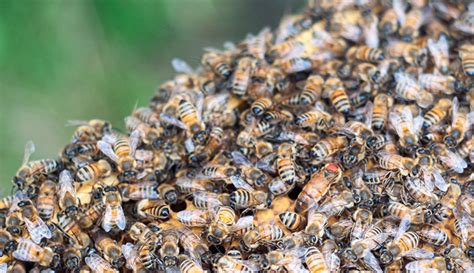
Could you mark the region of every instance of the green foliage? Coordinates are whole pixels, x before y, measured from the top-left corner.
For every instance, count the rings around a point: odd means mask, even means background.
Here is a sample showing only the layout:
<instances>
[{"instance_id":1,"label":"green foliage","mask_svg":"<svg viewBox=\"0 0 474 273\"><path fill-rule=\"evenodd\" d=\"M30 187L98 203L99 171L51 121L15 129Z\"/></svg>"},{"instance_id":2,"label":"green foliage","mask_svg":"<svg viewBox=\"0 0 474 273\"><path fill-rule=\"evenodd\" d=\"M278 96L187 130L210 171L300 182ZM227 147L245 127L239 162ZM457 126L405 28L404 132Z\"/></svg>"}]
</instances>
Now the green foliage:
<instances>
[{"instance_id":1,"label":"green foliage","mask_svg":"<svg viewBox=\"0 0 474 273\"><path fill-rule=\"evenodd\" d=\"M69 141L74 128L62 126L69 120L84 120L99 118L110 120L116 127L123 128L123 118L131 112L136 103L146 105L154 90L162 81L171 77L173 72L169 64L173 57L178 56L197 66L203 46L219 47L224 41L242 39L247 32L255 32L267 25L275 27L280 17L302 5L303 1L245 0L241 1L225 0L149 0L133 1L111 0L49 0L45 1L27 0L2 0L0 4L0 129L0 185L4 187L3 196L9 192L11 178L15 173L21 162L23 147L27 140L34 140L38 150L31 158L56 157L61 147Z\"/></svg>"}]
</instances>

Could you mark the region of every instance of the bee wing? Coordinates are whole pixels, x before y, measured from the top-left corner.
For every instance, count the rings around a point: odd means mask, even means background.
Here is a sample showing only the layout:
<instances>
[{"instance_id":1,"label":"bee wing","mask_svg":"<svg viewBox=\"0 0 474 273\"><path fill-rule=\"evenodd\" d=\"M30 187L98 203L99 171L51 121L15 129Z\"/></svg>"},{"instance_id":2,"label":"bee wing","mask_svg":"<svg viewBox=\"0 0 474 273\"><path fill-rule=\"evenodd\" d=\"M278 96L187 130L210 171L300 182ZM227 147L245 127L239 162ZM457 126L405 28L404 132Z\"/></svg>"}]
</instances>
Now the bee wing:
<instances>
[{"instance_id":1,"label":"bee wing","mask_svg":"<svg viewBox=\"0 0 474 273\"><path fill-rule=\"evenodd\" d=\"M411 220L409 219L411 218L410 215L407 215L401 219L400 224L399 226L394 240L396 240L399 238L409 229Z\"/></svg>"},{"instance_id":2,"label":"bee wing","mask_svg":"<svg viewBox=\"0 0 474 273\"><path fill-rule=\"evenodd\" d=\"M189 153L194 152L195 150L195 146L193 142L192 138L187 138L184 143L186 151Z\"/></svg>"},{"instance_id":3,"label":"bee wing","mask_svg":"<svg viewBox=\"0 0 474 273\"><path fill-rule=\"evenodd\" d=\"M25 145L23 157L22 161L22 165L24 165L28 162L31 155L31 154L35 152L35 147L34 143L30 140L31 141L27 141L27 143Z\"/></svg>"},{"instance_id":4,"label":"bee wing","mask_svg":"<svg viewBox=\"0 0 474 273\"><path fill-rule=\"evenodd\" d=\"M181 121L167 114L163 113L160 114L160 119L166 123L170 124L185 130L187 129L186 125Z\"/></svg>"},{"instance_id":5,"label":"bee wing","mask_svg":"<svg viewBox=\"0 0 474 273\"><path fill-rule=\"evenodd\" d=\"M49 230L48 226L44 223L42 219L38 217L36 220L36 223L29 220L30 219L24 218L24 221L28 230L32 240L36 243L38 244L41 242L42 238L46 238L48 239L52 237L51 231Z\"/></svg>"},{"instance_id":6,"label":"bee wing","mask_svg":"<svg viewBox=\"0 0 474 273\"><path fill-rule=\"evenodd\" d=\"M41 253L44 251L43 248L38 245L34 243L30 240L25 238L20 238L18 244L24 245L24 247L18 248L13 252L13 257L18 260L24 261L35 262L39 262L39 258L40 259L39 255L34 255L31 253Z\"/></svg>"},{"instance_id":7,"label":"bee wing","mask_svg":"<svg viewBox=\"0 0 474 273\"><path fill-rule=\"evenodd\" d=\"M444 192L446 192L448 188L448 185L442 176L440 172L437 168L434 168L432 171L432 172L434 179L434 183L436 187L440 190Z\"/></svg>"},{"instance_id":8,"label":"bee wing","mask_svg":"<svg viewBox=\"0 0 474 273\"><path fill-rule=\"evenodd\" d=\"M235 187L237 188L241 188L246 190L250 192L252 192L255 190L240 176L236 175L230 177L230 180Z\"/></svg>"},{"instance_id":9,"label":"bee wing","mask_svg":"<svg viewBox=\"0 0 474 273\"><path fill-rule=\"evenodd\" d=\"M413 125L412 127L414 132L412 133L417 134L420 132L420 131L422 127L424 121L423 117L419 115L419 116L416 117L413 121Z\"/></svg>"},{"instance_id":10,"label":"bee wing","mask_svg":"<svg viewBox=\"0 0 474 273\"><path fill-rule=\"evenodd\" d=\"M273 162L277 155L276 153L270 153L258 161L257 160L256 167L264 171L271 173L276 173L276 171L273 165Z\"/></svg>"},{"instance_id":11,"label":"bee wing","mask_svg":"<svg viewBox=\"0 0 474 273\"><path fill-rule=\"evenodd\" d=\"M366 118L365 123L368 128L371 128L372 124L373 114L373 104L370 100L369 102L367 102L364 110Z\"/></svg>"},{"instance_id":12,"label":"bee wing","mask_svg":"<svg viewBox=\"0 0 474 273\"><path fill-rule=\"evenodd\" d=\"M382 273L383 271L381 268L377 258L375 257L371 251L366 249L363 254L364 256L364 261L366 264L368 266L373 270L378 273Z\"/></svg>"},{"instance_id":13,"label":"bee wing","mask_svg":"<svg viewBox=\"0 0 474 273\"><path fill-rule=\"evenodd\" d=\"M68 191L74 198L77 198L77 195L75 189L73 185L74 180L71 174L68 170L64 170L60 173L59 180L59 184L58 182L59 188L58 194L61 200L62 200Z\"/></svg>"},{"instance_id":14,"label":"bee wing","mask_svg":"<svg viewBox=\"0 0 474 273\"><path fill-rule=\"evenodd\" d=\"M184 176L177 178L176 185L179 187L190 188L194 190L201 191L205 191L205 189L201 184L197 183L192 183L192 180L189 178L185 176Z\"/></svg>"},{"instance_id":15,"label":"bee wing","mask_svg":"<svg viewBox=\"0 0 474 273\"><path fill-rule=\"evenodd\" d=\"M116 223L117 227L121 230L124 230L126 226L126 218L123 209L121 205L118 205L116 209L117 214L116 217Z\"/></svg>"},{"instance_id":16,"label":"bee wing","mask_svg":"<svg viewBox=\"0 0 474 273\"><path fill-rule=\"evenodd\" d=\"M7 263L1 263L0 266L0 273L7 273L8 265Z\"/></svg>"},{"instance_id":17,"label":"bee wing","mask_svg":"<svg viewBox=\"0 0 474 273\"><path fill-rule=\"evenodd\" d=\"M102 228L107 232L109 232L112 228L113 227L112 220L112 209L110 205L107 205L106 207L102 221Z\"/></svg>"},{"instance_id":18,"label":"bee wing","mask_svg":"<svg viewBox=\"0 0 474 273\"><path fill-rule=\"evenodd\" d=\"M118 158L114 151L113 150L112 145L109 143L101 140L97 142L97 147L98 145L99 150L112 160L115 162L118 162Z\"/></svg>"},{"instance_id":19,"label":"bee wing","mask_svg":"<svg viewBox=\"0 0 474 273\"><path fill-rule=\"evenodd\" d=\"M233 162L237 165L253 165L247 157L240 152L238 151L232 151L231 154Z\"/></svg>"},{"instance_id":20,"label":"bee wing","mask_svg":"<svg viewBox=\"0 0 474 273\"><path fill-rule=\"evenodd\" d=\"M130 141L131 155L133 156L135 153L137 147L138 147L140 140L141 135L139 131L138 130L134 130L130 135Z\"/></svg>"},{"instance_id":21,"label":"bee wing","mask_svg":"<svg viewBox=\"0 0 474 273\"><path fill-rule=\"evenodd\" d=\"M209 203L212 207L216 207L221 206L224 204L217 198L217 194L211 192L207 192L201 191L199 192L197 192L193 193L193 197L195 202L205 202Z\"/></svg>"},{"instance_id":22,"label":"bee wing","mask_svg":"<svg viewBox=\"0 0 474 273\"><path fill-rule=\"evenodd\" d=\"M235 231L240 230L251 227L253 224L254 216L250 215L251 216L246 216L239 218L239 219L230 229L231 231Z\"/></svg>"},{"instance_id":23,"label":"bee wing","mask_svg":"<svg viewBox=\"0 0 474 273\"><path fill-rule=\"evenodd\" d=\"M439 156L440 160L450 167L453 170L458 173L463 173L463 169L467 168L467 163L458 155L448 150L446 150L448 155L444 156Z\"/></svg>"},{"instance_id":24,"label":"bee wing","mask_svg":"<svg viewBox=\"0 0 474 273\"><path fill-rule=\"evenodd\" d=\"M434 257L434 254L431 252L424 249L420 249L416 248L407 252L402 256L407 257L411 257L417 259L430 259Z\"/></svg>"},{"instance_id":25,"label":"bee wing","mask_svg":"<svg viewBox=\"0 0 474 273\"><path fill-rule=\"evenodd\" d=\"M197 94L196 101L196 108L199 121L200 120L202 120L202 115L204 103L204 94L202 92L198 92Z\"/></svg>"},{"instance_id":26,"label":"bee wing","mask_svg":"<svg viewBox=\"0 0 474 273\"><path fill-rule=\"evenodd\" d=\"M393 8L397 17L399 24L403 25L405 22L406 16L405 12L406 8L406 5L404 1L402 0L393 0Z\"/></svg>"},{"instance_id":27,"label":"bee wing","mask_svg":"<svg viewBox=\"0 0 474 273\"><path fill-rule=\"evenodd\" d=\"M137 263L136 263L138 256L135 246L131 243L126 243L121 246L121 248L123 255L126 260L126 264L128 269L132 269L135 268Z\"/></svg>"},{"instance_id":28,"label":"bee wing","mask_svg":"<svg viewBox=\"0 0 474 273\"><path fill-rule=\"evenodd\" d=\"M68 120L65 125L68 126L77 126L88 125L88 121L82 120Z\"/></svg>"},{"instance_id":29,"label":"bee wing","mask_svg":"<svg viewBox=\"0 0 474 273\"><path fill-rule=\"evenodd\" d=\"M309 144L302 134L292 131L285 131L287 130L283 131L275 138L271 138L274 140L285 141L291 140L299 144L307 145Z\"/></svg>"},{"instance_id":30,"label":"bee wing","mask_svg":"<svg viewBox=\"0 0 474 273\"><path fill-rule=\"evenodd\" d=\"M452 124L450 125L455 126L455 122L457 114L458 114L459 106L459 102L457 97L454 97L452 107Z\"/></svg>"},{"instance_id":31,"label":"bee wing","mask_svg":"<svg viewBox=\"0 0 474 273\"><path fill-rule=\"evenodd\" d=\"M207 211L195 210L185 210L177 213L177 217L180 222L192 222L198 224L196 225L190 225L192 226L200 226L205 225L209 223L208 218L206 215ZM185 225L188 226L190 226L189 225Z\"/></svg>"},{"instance_id":32,"label":"bee wing","mask_svg":"<svg viewBox=\"0 0 474 273\"><path fill-rule=\"evenodd\" d=\"M73 161L75 165L78 169L83 167L89 164L89 161L83 158L77 157L73 158L72 161Z\"/></svg>"},{"instance_id":33,"label":"bee wing","mask_svg":"<svg viewBox=\"0 0 474 273\"><path fill-rule=\"evenodd\" d=\"M370 24L370 25L364 27L364 31L365 41L366 45L371 48L378 48L379 46L379 39L378 24L378 20L373 20Z\"/></svg>"},{"instance_id":34,"label":"bee wing","mask_svg":"<svg viewBox=\"0 0 474 273\"><path fill-rule=\"evenodd\" d=\"M177 58L173 58L171 62L171 64L174 70L179 73L192 74L193 74L193 70L188 63L181 59Z\"/></svg>"},{"instance_id":35,"label":"bee wing","mask_svg":"<svg viewBox=\"0 0 474 273\"><path fill-rule=\"evenodd\" d=\"M416 134L416 132L413 125L414 125L414 121L412 112L411 111L408 107L404 107L404 108L401 113L400 117L402 120L403 121L407 122L408 126L409 129L411 133ZM423 122L423 118L421 118L422 123Z\"/></svg>"},{"instance_id":36,"label":"bee wing","mask_svg":"<svg viewBox=\"0 0 474 273\"><path fill-rule=\"evenodd\" d=\"M389 117L390 122L395 129L397 133L398 136L403 136L403 130L401 126L402 122L402 120L398 113L394 112L390 112Z\"/></svg>"},{"instance_id":37,"label":"bee wing","mask_svg":"<svg viewBox=\"0 0 474 273\"><path fill-rule=\"evenodd\" d=\"M108 272L118 272L117 270L113 269L111 265L105 260L100 256L94 253L89 256L85 258L85 263L95 272L103 272L104 270L108 270Z\"/></svg>"}]
</instances>

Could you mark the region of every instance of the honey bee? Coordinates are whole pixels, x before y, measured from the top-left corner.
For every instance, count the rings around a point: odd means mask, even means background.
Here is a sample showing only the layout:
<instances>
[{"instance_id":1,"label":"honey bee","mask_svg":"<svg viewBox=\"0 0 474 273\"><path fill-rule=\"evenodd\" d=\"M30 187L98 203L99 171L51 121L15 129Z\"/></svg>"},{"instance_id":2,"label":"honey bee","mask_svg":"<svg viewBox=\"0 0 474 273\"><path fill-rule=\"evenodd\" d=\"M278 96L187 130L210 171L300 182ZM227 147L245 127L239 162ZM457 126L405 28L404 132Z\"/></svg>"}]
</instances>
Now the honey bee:
<instances>
[{"instance_id":1,"label":"honey bee","mask_svg":"<svg viewBox=\"0 0 474 273\"><path fill-rule=\"evenodd\" d=\"M472 249L474 244L474 233L472 229L472 224L471 220L468 215L460 215L462 216L456 218L452 223L451 229L457 237L461 239L462 245L461 247L464 249ZM469 254L467 254L471 256L473 255Z\"/></svg>"},{"instance_id":2,"label":"honey bee","mask_svg":"<svg viewBox=\"0 0 474 273\"><path fill-rule=\"evenodd\" d=\"M117 167L120 173L121 172L123 176L123 180L127 181L134 178L136 175L136 161L134 157L135 152L138 145L140 136L138 130L131 133L129 138L124 136L106 135L97 144L100 150L112 160L117 163Z\"/></svg>"},{"instance_id":3,"label":"honey bee","mask_svg":"<svg viewBox=\"0 0 474 273\"><path fill-rule=\"evenodd\" d=\"M109 263L100 256L94 253L89 256L85 257L85 262L93 271L94 272L114 273L118 273L118 271L114 269L113 268Z\"/></svg>"},{"instance_id":4,"label":"honey bee","mask_svg":"<svg viewBox=\"0 0 474 273\"><path fill-rule=\"evenodd\" d=\"M230 233L230 229L236 222L236 218L235 211L229 207L223 206L219 207L215 213L207 231L207 235L206 239L212 244L221 244L228 237Z\"/></svg>"},{"instance_id":5,"label":"honey bee","mask_svg":"<svg viewBox=\"0 0 474 273\"><path fill-rule=\"evenodd\" d=\"M310 181L304 186L296 201L295 210L296 213L304 212L309 209L312 205L317 204L320 199L326 194L332 184L338 181L342 176L342 172L340 168L336 165L332 164L327 164L321 171L317 173L312 176Z\"/></svg>"},{"instance_id":6,"label":"honey bee","mask_svg":"<svg viewBox=\"0 0 474 273\"><path fill-rule=\"evenodd\" d=\"M331 137L323 139L311 148L310 152L310 156L316 160L318 161L322 161L329 157L343 148L348 144L347 138L343 136L338 136L334 137Z\"/></svg>"},{"instance_id":7,"label":"honey bee","mask_svg":"<svg viewBox=\"0 0 474 273\"><path fill-rule=\"evenodd\" d=\"M101 159L100 161L94 162L91 163L79 168L76 173L76 178L78 182L83 182L91 180L95 180L106 177L110 176L111 172L112 172L112 168L109 163L105 160Z\"/></svg>"},{"instance_id":8,"label":"honey bee","mask_svg":"<svg viewBox=\"0 0 474 273\"><path fill-rule=\"evenodd\" d=\"M202 64L209 67L216 75L222 78L227 79L231 76L232 72L232 70L228 62L228 60L227 56L223 53L216 50L207 50L207 51L203 56L201 60Z\"/></svg>"},{"instance_id":9,"label":"honey bee","mask_svg":"<svg viewBox=\"0 0 474 273\"><path fill-rule=\"evenodd\" d=\"M395 79L397 83L395 91L397 95L404 99L412 101L416 101L417 105L423 108L426 108L432 105L434 99L432 95L421 88L409 75L402 73L395 73Z\"/></svg>"},{"instance_id":10,"label":"honey bee","mask_svg":"<svg viewBox=\"0 0 474 273\"><path fill-rule=\"evenodd\" d=\"M387 37L397 33L398 29L399 26L398 21L397 11L393 8L389 8L384 12L382 17L379 23L379 28L382 33L384 37ZM398 1L394 1L393 4L396 5L395 3Z\"/></svg>"},{"instance_id":11,"label":"honey bee","mask_svg":"<svg viewBox=\"0 0 474 273\"><path fill-rule=\"evenodd\" d=\"M268 188L271 193L276 196L281 195L287 193L292 190L295 186L296 183L290 184L285 183L285 182L278 177L279 178L272 179L268 185Z\"/></svg>"},{"instance_id":12,"label":"honey bee","mask_svg":"<svg viewBox=\"0 0 474 273\"><path fill-rule=\"evenodd\" d=\"M217 262L217 272L221 273L224 272L235 272L239 273L248 272L256 272L260 270L259 264L252 261L246 260L239 260L235 259L228 255L223 255Z\"/></svg>"},{"instance_id":13,"label":"honey bee","mask_svg":"<svg viewBox=\"0 0 474 273\"><path fill-rule=\"evenodd\" d=\"M467 164L460 156L453 152L448 149L445 144L439 143L433 143L429 146L434 156L438 159L439 159L440 163L450 169L458 173L462 173L463 171L467 166Z\"/></svg>"},{"instance_id":14,"label":"honey bee","mask_svg":"<svg viewBox=\"0 0 474 273\"><path fill-rule=\"evenodd\" d=\"M474 76L474 56L473 58L474 52L474 46L469 44L463 44L459 49L459 56L462 62L462 66L465 74L470 77Z\"/></svg>"},{"instance_id":15,"label":"honey bee","mask_svg":"<svg viewBox=\"0 0 474 273\"><path fill-rule=\"evenodd\" d=\"M393 105L393 98L385 94L380 94L376 95L374 99L374 103L372 111L372 127L376 130L381 130L385 127L388 115L389 110Z\"/></svg>"},{"instance_id":16,"label":"honey bee","mask_svg":"<svg viewBox=\"0 0 474 273\"><path fill-rule=\"evenodd\" d=\"M103 120L93 119L89 121L73 120L68 121L67 126L79 126L73 134L72 143L91 141L100 139L103 135L111 132L112 128L110 123Z\"/></svg>"},{"instance_id":17,"label":"honey bee","mask_svg":"<svg viewBox=\"0 0 474 273\"><path fill-rule=\"evenodd\" d=\"M59 213L56 215L57 219L59 228L70 238L73 244L82 248L86 246L90 243L90 237L84 232L82 230L78 222L71 217L63 213Z\"/></svg>"},{"instance_id":18,"label":"honey bee","mask_svg":"<svg viewBox=\"0 0 474 273\"><path fill-rule=\"evenodd\" d=\"M333 77L327 79L325 83L326 87L324 91L328 96L332 104L337 111L342 114L347 115L351 109L350 100L345 89L344 88L343 84L340 79Z\"/></svg>"},{"instance_id":19,"label":"honey bee","mask_svg":"<svg viewBox=\"0 0 474 273\"><path fill-rule=\"evenodd\" d=\"M95 247L101 252L105 259L107 261L115 268L119 268L123 266L125 262L121 249L115 240L111 238L103 232L98 232L100 233L96 233L94 237Z\"/></svg>"},{"instance_id":20,"label":"honey bee","mask_svg":"<svg viewBox=\"0 0 474 273\"><path fill-rule=\"evenodd\" d=\"M381 261L385 261L386 259L384 255L388 255L389 260L393 259L394 260L400 259L401 257L405 256L410 252L415 252L419 250L417 249L420 239L418 235L414 232L406 232L391 242L387 243L387 253L382 254Z\"/></svg>"},{"instance_id":21,"label":"honey bee","mask_svg":"<svg viewBox=\"0 0 474 273\"><path fill-rule=\"evenodd\" d=\"M164 201L159 199L160 200L141 199L140 201L136 203L136 209L138 216L144 219L165 220L169 218L170 216L170 208Z\"/></svg>"},{"instance_id":22,"label":"honey bee","mask_svg":"<svg viewBox=\"0 0 474 273\"><path fill-rule=\"evenodd\" d=\"M159 251L160 255L163 260L165 266L170 267L177 265L179 252L180 252L178 244L179 240L178 233L175 231L171 229L167 229L162 231L162 245Z\"/></svg>"},{"instance_id":23,"label":"honey bee","mask_svg":"<svg viewBox=\"0 0 474 273\"><path fill-rule=\"evenodd\" d=\"M294 212L287 211L285 212L278 214L278 218L283 225L288 229L291 231L296 231L301 229L305 226L306 222L306 218Z\"/></svg>"},{"instance_id":24,"label":"honey bee","mask_svg":"<svg viewBox=\"0 0 474 273\"><path fill-rule=\"evenodd\" d=\"M31 183L31 180L34 176L42 174L48 174L52 173L56 171L61 167L58 161L51 159L44 159L32 161L29 161L30 155L35 152L35 147L32 141L26 143L22 162L21 166L13 179L14 183L21 189Z\"/></svg>"},{"instance_id":25,"label":"honey bee","mask_svg":"<svg viewBox=\"0 0 474 273\"><path fill-rule=\"evenodd\" d=\"M272 108L273 104L273 101L269 98L263 97L258 99L253 102L250 108L253 115L258 116L259 116L263 114Z\"/></svg>"},{"instance_id":26,"label":"honey bee","mask_svg":"<svg viewBox=\"0 0 474 273\"><path fill-rule=\"evenodd\" d=\"M313 127L318 130L326 130L330 128L334 124L334 120L332 116L328 113L322 110L316 109L313 110L305 113L304 113L296 117L295 122L295 124L302 128L311 127L309 128Z\"/></svg>"},{"instance_id":27,"label":"honey bee","mask_svg":"<svg viewBox=\"0 0 474 273\"><path fill-rule=\"evenodd\" d=\"M257 248L261 244L263 245L273 243L280 240L285 236L284 232L281 228L276 225L260 226L260 225L249 231L243 236L242 241L244 244L244 246L253 249Z\"/></svg>"},{"instance_id":28,"label":"honey bee","mask_svg":"<svg viewBox=\"0 0 474 273\"><path fill-rule=\"evenodd\" d=\"M466 113L466 109L459 108L459 103L457 97L453 98L452 111L452 122L451 126L447 130L447 134L444 139L444 142L448 148L452 148L457 146L464 140L466 132L474 121L474 114L470 113Z\"/></svg>"},{"instance_id":29,"label":"honey bee","mask_svg":"<svg viewBox=\"0 0 474 273\"><path fill-rule=\"evenodd\" d=\"M325 258L319 249L315 247L311 247L307 248L304 256L305 262L310 272L328 272L330 271Z\"/></svg>"},{"instance_id":30,"label":"honey bee","mask_svg":"<svg viewBox=\"0 0 474 273\"><path fill-rule=\"evenodd\" d=\"M182 272L187 273L191 273L195 272L196 273L201 272L205 272L203 268L201 267L200 263L195 260L190 258L185 255L181 255L178 257L179 261L179 267L181 271Z\"/></svg>"},{"instance_id":31,"label":"honey bee","mask_svg":"<svg viewBox=\"0 0 474 273\"><path fill-rule=\"evenodd\" d=\"M268 206L268 203L270 200L267 193L262 191L253 191L251 192L244 189L238 189L232 192L229 196L230 204L233 207L237 209L250 208L259 208Z\"/></svg>"},{"instance_id":32,"label":"honey bee","mask_svg":"<svg viewBox=\"0 0 474 273\"><path fill-rule=\"evenodd\" d=\"M158 140L160 136L160 132L156 129L145 123L141 120L139 118L132 116L130 116L125 118L125 125L128 131L135 131L139 132L142 137L141 140L142 138L143 143L148 144L152 144Z\"/></svg>"},{"instance_id":33,"label":"honey bee","mask_svg":"<svg viewBox=\"0 0 474 273\"><path fill-rule=\"evenodd\" d=\"M323 62L323 60L315 59L313 59L309 57L295 57L290 59L280 60L275 63L278 67L282 69L286 74L296 73L309 70L315 67L321 63ZM329 57L329 53L327 57L323 55L320 57L323 58Z\"/></svg>"},{"instance_id":34,"label":"honey bee","mask_svg":"<svg viewBox=\"0 0 474 273\"><path fill-rule=\"evenodd\" d=\"M42 219L46 221L50 219L52 217L55 207L56 182L55 184L52 180L48 180L44 181L40 188L39 193L37 199L37 206L38 214Z\"/></svg>"},{"instance_id":35,"label":"honey bee","mask_svg":"<svg viewBox=\"0 0 474 273\"><path fill-rule=\"evenodd\" d=\"M426 14L420 9L416 8L412 8L406 15L404 21L405 22L402 22L399 30L399 34L404 41L409 42L418 37L420 28L424 22L425 20Z\"/></svg>"},{"instance_id":36,"label":"honey bee","mask_svg":"<svg viewBox=\"0 0 474 273\"><path fill-rule=\"evenodd\" d=\"M320 97L322 92L324 81L324 80L321 76L317 75L311 75L307 80L305 85L301 93L300 98L300 103L301 105L305 105L314 104Z\"/></svg>"},{"instance_id":37,"label":"honey bee","mask_svg":"<svg viewBox=\"0 0 474 273\"><path fill-rule=\"evenodd\" d=\"M467 8L456 20L453 25L454 28L459 31L468 35L472 35L474 33L474 29L472 25L472 21L474 16L474 7L471 2L470 4L468 4Z\"/></svg>"},{"instance_id":38,"label":"honey bee","mask_svg":"<svg viewBox=\"0 0 474 273\"><path fill-rule=\"evenodd\" d=\"M241 96L245 95L249 86L250 80L254 72L257 67L257 61L255 58L248 56L244 56L239 59L233 75L232 84L232 92L236 95Z\"/></svg>"},{"instance_id":39,"label":"honey bee","mask_svg":"<svg viewBox=\"0 0 474 273\"><path fill-rule=\"evenodd\" d=\"M394 111L389 114L390 121L392 125L396 130L397 133L400 138L400 145L405 148L409 150L413 150L412 147L416 147L418 143L418 135L423 123L423 118L420 116L413 118L412 113L408 108L404 108L400 115Z\"/></svg>"},{"instance_id":40,"label":"honey bee","mask_svg":"<svg viewBox=\"0 0 474 273\"><path fill-rule=\"evenodd\" d=\"M387 205L382 208L384 215L391 215L403 220L406 222L414 224L419 224L428 223L431 217L432 213L430 210L425 207L421 206L413 209L402 204L394 201L389 201Z\"/></svg>"},{"instance_id":41,"label":"honey bee","mask_svg":"<svg viewBox=\"0 0 474 273\"><path fill-rule=\"evenodd\" d=\"M207 226L211 219L211 215L209 211L195 210L182 210L184 211L179 211L176 215L177 220L186 226L191 227L202 227Z\"/></svg>"},{"instance_id":42,"label":"honey bee","mask_svg":"<svg viewBox=\"0 0 474 273\"><path fill-rule=\"evenodd\" d=\"M103 199L102 201L106 206L103 219L102 220L102 228L108 233L112 228L116 227L121 230L124 230L126 225L126 219L122 207L122 200L121 196L117 187L113 186L107 186L103 188Z\"/></svg>"},{"instance_id":43,"label":"honey bee","mask_svg":"<svg viewBox=\"0 0 474 273\"><path fill-rule=\"evenodd\" d=\"M420 239L428 243L436 246L440 246L445 245L448 241L448 235L444 230L437 227L425 224L421 228L418 232Z\"/></svg>"},{"instance_id":44,"label":"honey bee","mask_svg":"<svg viewBox=\"0 0 474 273\"><path fill-rule=\"evenodd\" d=\"M368 46L353 46L348 50L346 54L346 58L350 60L356 60L368 62L373 62L375 63L384 60L385 57L383 51L379 49L367 47Z\"/></svg>"},{"instance_id":45,"label":"honey bee","mask_svg":"<svg viewBox=\"0 0 474 273\"><path fill-rule=\"evenodd\" d=\"M279 176L282 181L289 185L295 183L297 179L296 171L296 167L294 161L295 148L292 144L283 143L278 147L277 158L276 164Z\"/></svg>"},{"instance_id":46,"label":"honey bee","mask_svg":"<svg viewBox=\"0 0 474 273\"><path fill-rule=\"evenodd\" d=\"M48 227L40 217L36 208L29 199L24 200L20 200L16 205L19 209L21 213L22 218L27 228L31 238L33 242L39 244L43 238L51 239L52 233Z\"/></svg>"},{"instance_id":47,"label":"honey bee","mask_svg":"<svg viewBox=\"0 0 474 273\"><path fill-rule=\"evenodd\" d=\"M442 257L436 257L432 259L430 259L413 261L407 264L406 263L405 269L409 272L420 272L432 270L441 271L439 272L446 271L450 271L452 268L452 266L448 259L446 259Z\"/></svg>"},{"instance_id":48,"label":"honey bee","mask_svg":"<svg viewBox=\"0 0 474 273\"><path fill-rule=\"evenodd\" d=\"M428 129L428 128L441 122L446 116L452 104L450 100L446 99L440 99L431 110L427 111L424 117L423 128L424 129Z\"/></svg>"},{"instance_id":49,"label":"honey bee","mask_svg":"<svg viewBox=\"0 0 474 273\"><path fill-rule=\"evenodd\" d=\"M82 229L88 229L92 227L103 214L103 212L105 209L105 204L101 201L89 207L79 219L79 224Z\"/></svg>"},{"instance_id":50,"label":"honey bee","mask_svg":"<svg viewBox=\"0 0 474 273\"><path fill-rule=\"evenodd\" d=\"M216 165L209 165L203 168L202 168L200 172L196 175L195 179L209 179L215 181L219 180L230 181L237 188L242 188L247 190L252 191L253 189L243 178L240 171L235 167Z\"/></svg>"},{"instance_id":51,"label":"honey bee","mask_svg":"<svg viewBox=\"0 0 474 273\"><path fill-rule=\"evenodd\" d=\"M435 42L431 39L428 39L428 48L433 58L436 67L438 71L439 71L443 74L447 74L449 70L449 47L447 39L445 35L440 35L438 40L439 41Z\"/></svg>"},{"instance_id":52,"label":"honey bee","mask_svg":"<svg viewBox=\"0 0 474 273\"><path fill-rule=\"evenodd\" d=\"M59 256L53 252L51 248L47 247L42 247L36 244L28 239L24 238L20 238L16 249L13 253L13 257L18 260L22 261L39 263L42 266L47 267L59 260Z\"/></svg>"}]
</instances>

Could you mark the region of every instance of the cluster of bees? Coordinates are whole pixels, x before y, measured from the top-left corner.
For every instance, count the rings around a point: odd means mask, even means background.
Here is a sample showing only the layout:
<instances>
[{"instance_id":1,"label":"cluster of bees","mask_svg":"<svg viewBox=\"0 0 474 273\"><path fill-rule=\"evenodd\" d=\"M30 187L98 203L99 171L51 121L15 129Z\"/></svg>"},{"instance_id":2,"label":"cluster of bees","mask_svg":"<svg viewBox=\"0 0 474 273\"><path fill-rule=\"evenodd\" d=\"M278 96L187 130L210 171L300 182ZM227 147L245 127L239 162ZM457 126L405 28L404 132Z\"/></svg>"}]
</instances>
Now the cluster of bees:
<instances>
[{"instance_id":1,"label":"cluster of bees","mask_svg":"<svg viewBox=\"0 0 474 273\"><path fill-rule=\"evenodd\" d=\"M77 126L71 142L63 148L58 159L28 160L35 146L27 142L23 163L14 178L14 193L0 200L0 272L362 272L474 272L474 178L473 174L474 144L471 130L474 120L474 4L458 0L444 1L438 0L330 1L311 1L304 13L286 16L273 33L267 28L237 44L226 43L223 50L206 48L200 68L194 69L178 58L171 61L178 75L161 85L147 107L137 108L124 120L128 133L122 133L104 120L76 121L70 123Z\"/></svg>"}]
</instances>

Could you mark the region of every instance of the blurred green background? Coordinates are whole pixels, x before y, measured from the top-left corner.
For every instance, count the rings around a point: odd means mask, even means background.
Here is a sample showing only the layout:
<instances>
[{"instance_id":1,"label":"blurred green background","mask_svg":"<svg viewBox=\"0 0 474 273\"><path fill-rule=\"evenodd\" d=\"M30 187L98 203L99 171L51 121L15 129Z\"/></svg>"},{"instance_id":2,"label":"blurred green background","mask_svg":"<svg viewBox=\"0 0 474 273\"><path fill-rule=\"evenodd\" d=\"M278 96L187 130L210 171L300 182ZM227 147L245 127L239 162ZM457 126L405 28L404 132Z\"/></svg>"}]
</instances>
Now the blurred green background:
<instances>
[{"instance_id":1,"label":"blurred green background","mask_svg":"<svg viewBox=\"0 0 474 273\"><path fill-rule=\"evenodd\" d=\"M224 41L235 41L243 39L248 32L256 33L265 26L276 27L281 16L297 11L304 5L304 0L152 0L133 1L111 0L69 0L24 1L12 0L0 0L0 196L10 193L11 179L21 162L25 141L32 139L36 145L36 152L31 158L56 157L61 147L69 141L74 128L64 126L68 120L84 120L99 118L111 121L114 127L123 128L123 118L131 112L136 103L146 106L157 85L174 75L169 61L174 57L180 57L196 67L204 46L220 47Z\"/></svg>"}]
</instances>

